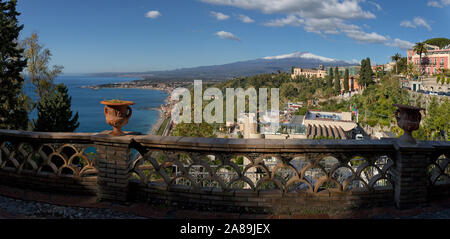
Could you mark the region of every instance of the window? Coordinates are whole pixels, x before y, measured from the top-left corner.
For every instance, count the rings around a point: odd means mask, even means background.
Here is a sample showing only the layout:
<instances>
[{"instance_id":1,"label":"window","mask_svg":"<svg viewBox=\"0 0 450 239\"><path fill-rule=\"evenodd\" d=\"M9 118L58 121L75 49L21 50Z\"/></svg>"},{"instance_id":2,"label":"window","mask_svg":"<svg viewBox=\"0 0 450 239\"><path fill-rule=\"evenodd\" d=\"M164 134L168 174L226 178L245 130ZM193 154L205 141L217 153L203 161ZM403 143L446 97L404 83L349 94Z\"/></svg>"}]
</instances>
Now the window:
<instances>
[{"instance_id":1,"label":"window","mask_svg":"<svg viewBox=\"0 0 450 239\"><path fill-rule=\"evenodd\" d=\"M444 65L444 58L441 58L441 63L439 64Z\"/></svg>"}]
</instances>

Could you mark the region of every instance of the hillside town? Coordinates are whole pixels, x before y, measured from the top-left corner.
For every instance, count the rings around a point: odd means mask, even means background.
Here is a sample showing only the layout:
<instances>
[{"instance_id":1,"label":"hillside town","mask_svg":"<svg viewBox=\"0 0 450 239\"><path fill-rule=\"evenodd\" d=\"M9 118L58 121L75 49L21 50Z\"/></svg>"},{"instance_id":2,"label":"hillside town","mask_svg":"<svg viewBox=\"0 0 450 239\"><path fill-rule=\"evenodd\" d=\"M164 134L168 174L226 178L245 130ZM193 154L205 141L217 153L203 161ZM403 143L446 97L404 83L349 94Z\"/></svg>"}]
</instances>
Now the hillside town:
<instances>
[{"instance_id":1,"label":"hillside town","mask_svg":"<svg viewBox=\"0 0 450 239\"><path fill-rule=\"evenodd\" d=\"M279 112L258 112L258 114L241 112L238 117L236 122L228 122L213 131L216 137L231 138L298 139L372 139L395 138L395 134L385 128L363 127L358 123L361 112L352 105L347 111L328 111L320 110L319 103L327 100L323 98L313 98L305 101L293 102L287 101ZM393 57L394 61L380 65L376 64L370 66L373 72L372 78L374 82L379 82L382 77L388 73L399 80L401 88L408 91L414 95L445 97L450 97L449 67L450 53L450 45L441 48L428 44L423 44L424 52L419 54L413 49L407 49L406 71L398 72L399 58ZM348 75L348 81L343 77L339 79L340 89L339 94L333 97L338 102L344 99L348 99L353 95L361 95L366 87L360 83L361 65L325 67L320 65L316 68L303 68L293 66L290 75L291 80L302 76L306 79L327 79L337 73L341 76ZM160 107L168 123L162 125L168 129L160 130L168 135L176 126L170 119L171 111L176 102L170 100L167 104ZM276 128L267 127L270 117L279 117L279 124ZM336 84L335 78L332 84Z\"/></svg>"}]
</instances>

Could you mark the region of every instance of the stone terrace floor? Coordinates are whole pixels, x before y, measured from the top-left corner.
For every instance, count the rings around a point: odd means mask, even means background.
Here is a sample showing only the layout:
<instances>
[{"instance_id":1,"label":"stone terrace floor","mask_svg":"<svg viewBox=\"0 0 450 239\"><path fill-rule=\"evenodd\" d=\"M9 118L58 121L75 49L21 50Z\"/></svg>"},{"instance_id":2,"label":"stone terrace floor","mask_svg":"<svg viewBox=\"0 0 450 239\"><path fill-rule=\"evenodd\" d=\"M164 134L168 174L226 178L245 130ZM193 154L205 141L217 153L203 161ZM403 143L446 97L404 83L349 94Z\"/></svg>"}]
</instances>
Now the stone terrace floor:
<instances>
[{"instance_id":1,"label":"stone terrace floor","mask_svg":"<svg viewBox=\"0 0 450 239\"><path fill-rule=\"evenodd\" d=\"M450 199L436 203L420 208L405 210L397 210L393 207L359 210L330 215L326 214L295 215L262 215L231 213L221 213L193 211L161 207L154 207L141 203L135 203L127 205L123 205L104 202L97 202L95 198L91 197L70 197L54 194L35 192L0 186L0 219L31 219L35 218L64 219L144 219L148 218L165 219L182 219L189 218L212 219L246 219L250 218L265 219L343 219L350 218L393 219L450 219Z\"/></svg>"}]
</instances>

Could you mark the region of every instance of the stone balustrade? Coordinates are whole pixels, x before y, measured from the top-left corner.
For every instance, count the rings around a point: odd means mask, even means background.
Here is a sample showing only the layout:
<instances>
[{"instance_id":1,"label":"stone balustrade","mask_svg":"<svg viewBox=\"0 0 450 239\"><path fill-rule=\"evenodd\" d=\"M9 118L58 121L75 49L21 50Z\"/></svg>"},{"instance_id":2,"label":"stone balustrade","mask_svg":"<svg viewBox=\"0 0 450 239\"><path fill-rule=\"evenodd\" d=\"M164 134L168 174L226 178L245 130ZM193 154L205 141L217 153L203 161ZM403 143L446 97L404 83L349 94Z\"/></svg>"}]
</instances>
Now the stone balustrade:
<instances>
[{"instance_id":1,"label":"stone balustrade","mask_svg":"<svg viewBox=\"0 0 450 239\"><path fill-rule=\"evenodd\" d=\"M111 136L99 133L43 133L0 130L0 184L30 189L77 194L88 194L97 196L99 200L109 200L122 202L133 201L143 201L151 204L230 211L255 211L262 212L352 208L396 205L398 209L419 206L440 198L448 198L450 191L450 168L449 164L450 142L423 141L413 146L404 144L395 140L311 140L295 139L283 140L200 138L144 135Z\"/></svg>"}]
</instances>

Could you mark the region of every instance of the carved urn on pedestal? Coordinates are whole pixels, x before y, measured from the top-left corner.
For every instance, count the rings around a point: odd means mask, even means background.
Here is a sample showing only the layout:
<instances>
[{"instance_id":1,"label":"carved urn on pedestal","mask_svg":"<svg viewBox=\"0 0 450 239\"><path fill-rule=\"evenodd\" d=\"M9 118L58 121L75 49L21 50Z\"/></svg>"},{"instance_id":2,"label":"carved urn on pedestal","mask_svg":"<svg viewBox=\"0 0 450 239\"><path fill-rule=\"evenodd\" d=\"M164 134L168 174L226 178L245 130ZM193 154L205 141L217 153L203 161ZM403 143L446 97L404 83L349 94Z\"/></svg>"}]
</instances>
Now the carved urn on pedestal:
<instances>
[{"instance_id":1,"label":"carved urn on pedestal","mask_svg":"<svg viewBox=\"0 0 450 239\"><path fill-rule=\"evenodd\" d=\"M123 126L127 124L132 114L132 110L130 106L135 104L131 101L113 100L108 101L103 101L100 103L105 105L104 109L104 113L106 118L106 122L113 127L113 131L108 134L116 136L124 135L121 129Z\"/></svg>"},{"instance_id":2,"label":"carved urn on pedestal","mask_svg":"<svg viewBox=\"0 0 450 239\"><path fill-rule=\"evenodd\" d=\"M419 129L421 118L421 110L425 110L425 109L413 106L402 105L398 104L393 104L398 108L395 112L395 116L397 123L400 128L404 130L404 134L398 138L399 141L411 144L417 144L417 140L412 137L412 132Z\"/></svg>"}]
</instances>

